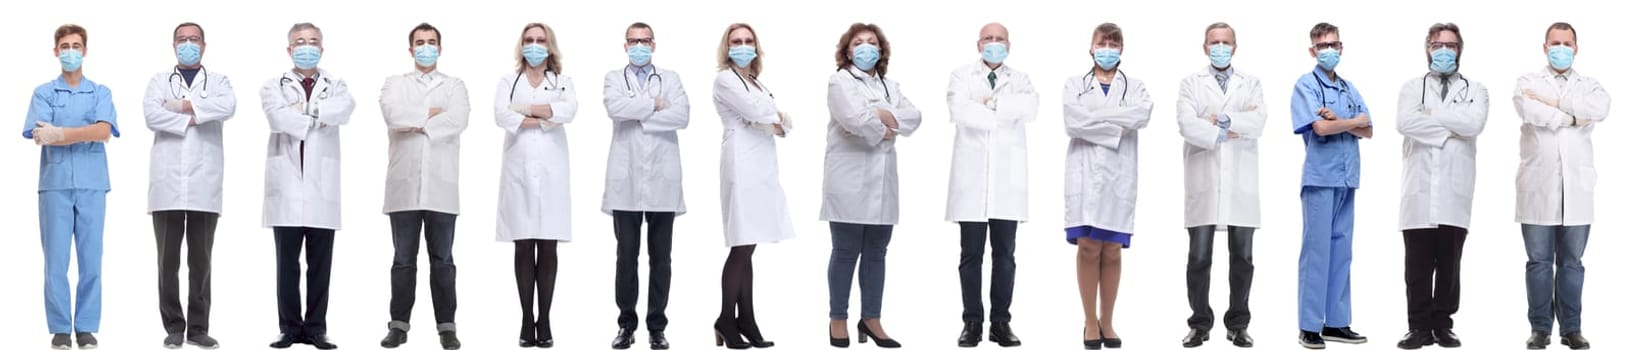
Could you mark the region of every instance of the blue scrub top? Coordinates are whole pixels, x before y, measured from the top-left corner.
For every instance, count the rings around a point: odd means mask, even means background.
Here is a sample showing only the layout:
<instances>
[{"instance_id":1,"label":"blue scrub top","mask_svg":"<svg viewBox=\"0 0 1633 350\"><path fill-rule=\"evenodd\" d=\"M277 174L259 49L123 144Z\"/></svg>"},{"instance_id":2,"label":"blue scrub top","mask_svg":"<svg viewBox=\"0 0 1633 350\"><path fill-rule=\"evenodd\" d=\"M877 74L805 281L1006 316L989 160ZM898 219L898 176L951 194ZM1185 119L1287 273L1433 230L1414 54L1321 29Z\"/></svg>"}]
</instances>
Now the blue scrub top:
<instances>
[{"instance_id":1,"label":"blue scrub top","mask_svg":"<svg viewBox=\"0 0 1633 350\"><path fill-rule=\"evenodd\" d=\"M1313 187L1359 188L1360 158L1358 137L1348 133L1325 136L1318 136L1313 129L1313 123L1322 119L1316 112L1323 107L1330 109L1341 119L1349 119L1363 113L1374 119L1358 91L1349 81L1340 78L1336 81L1330 80L1318 66L1312 73L1302 76L1295 86L1291 104L1291 111L1293 131L1302 136L1305 146L1306 155L1303 169L1302 186Z\"/></svg>"},{"instance_id":2,"label":"blue scrub top","mask_svg":"<svg viewBox=\"0 0 1633 350\"><path fill-rule=\"evenodd\" d=\"M35 88L21 135L26 139L32 139L37 120L63 128L81 127L104 121L111 126L111 136L120 136L110 89L83 77L77 88L71 88L60 76L55 80ZM83 142L65 146L41 146L39 191L68 190L98 190L107 191L111 189L104 142Z\"/></svg>"}]
</instances>

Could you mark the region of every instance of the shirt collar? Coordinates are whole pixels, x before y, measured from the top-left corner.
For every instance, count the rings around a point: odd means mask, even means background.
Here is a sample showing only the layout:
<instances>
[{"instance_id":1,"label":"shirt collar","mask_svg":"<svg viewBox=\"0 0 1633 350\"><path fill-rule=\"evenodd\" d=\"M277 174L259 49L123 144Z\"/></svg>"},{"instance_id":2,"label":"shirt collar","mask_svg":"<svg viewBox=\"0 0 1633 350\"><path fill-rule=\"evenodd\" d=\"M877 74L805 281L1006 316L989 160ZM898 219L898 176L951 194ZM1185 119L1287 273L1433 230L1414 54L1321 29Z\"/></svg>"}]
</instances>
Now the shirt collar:
<instances>
[{"instance_id":1,"label":"shirt collar","mask_svg":"<svg viewBox=\"0 0 1633 350\"><path fill-rule=\"evenodd\" d=\"M1572 80L1576 80L1577 74L1574 68L1566 70L1564 73L1560 73L1554 70L1550 67L1544 67L1543 72L1551 78L1557 79L1562 76L1568 81Z\"/></svg>"},{"instance_id":2,"label":"shirt collar","mask_svg":"<svg viewBox=\"0 0 1633 350\"><path fill-rule=\"evenodd\" d=\"M97 84L89 79L82 76L80 83L77 88L71 88L63 77L60 75L53 83L53 88L59 91L84 92L95 92Z\"/></svg>"},{"instance_id":3,"label":"shirt collar","mask_svg":"<svg viewBox=\"0 0 1633 350\"><path fill-rule=\"evenodd\" d=\"M1229 67L1228 66L1225 70L1221 70L1214 68L1210 65L1208 69L1211 74L1216 77L1223 76L1227 78L1232 77L1235 73L1233 66Z\"/></svg>"},{"instance_id":4,"label":"shirt collar","mask_svg":"<svg viewBox=\"0 0 1633 350\"><path fill-rule=\"evenodd\" d=\"M882 80L882 78L876 75L870 75L865 71L858 68L853 65L846 67L846 69L853 77L857 77L861 79L872 81L873 80Z\"/></svg>"},{"instance_id":5,"label":"shirt collar","mask_svg":"<svg viewBox=\"0 0 1633 350\"><path fill-rule=\"evenodd\" d=\"M1324 70L1318 66L1313 69L1312 74L1316 76L1319 83L1327 87L1342 90L1345 80L1340 76L1335 74L1337 80L1329 79L1326 69Z\"/></svg>"}]
</instances>

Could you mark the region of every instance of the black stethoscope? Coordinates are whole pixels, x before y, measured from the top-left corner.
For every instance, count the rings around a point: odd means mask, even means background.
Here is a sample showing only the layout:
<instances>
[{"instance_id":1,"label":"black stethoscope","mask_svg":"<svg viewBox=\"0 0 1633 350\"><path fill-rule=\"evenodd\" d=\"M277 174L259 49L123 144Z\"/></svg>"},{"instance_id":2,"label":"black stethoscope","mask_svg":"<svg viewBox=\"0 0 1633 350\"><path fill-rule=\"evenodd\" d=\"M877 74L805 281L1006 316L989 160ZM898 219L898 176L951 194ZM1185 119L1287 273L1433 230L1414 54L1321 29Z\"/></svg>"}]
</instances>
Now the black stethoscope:
<instances>
[{"instance_id":1,"label":"black stethoscope","mask_svg":"<svg viewBox=\"0 0 1633 350\"><path fill-rule=\"evenodd\" d=\"M1078 97L1080 97L1098 87L1098 81L1094 81L1095 84L1090 84L1090 80L1093 75L1093 69L1090 72L1085 74L1082 78L1085 86L1084 90L1079 92ZM1125 87L1122 92L1119 103L1126 102L1126 95L1128 91L1127 83L1128 79L1125 74L1121 69L1117 69L1116 75L1121 76L1125 83ZM1114 76L1113 82L1117 81Z\"/></svg>"},{"instance_id":2,"label":"black stethoscope","mask_svg":"<svg viewBox=\"0 0 1633 350\"><path fill-rule=\"evenodd\" d=\"M1324 107L1327 102L1325 98L1325 89L1330 86L1323 82L1321 80L1320 76L1313 72L1311 74L1321 86L1317 88L1321 102ZM1354 97L1346 94L1346 101L1347 106L1352 113L1358 113L1360 108L1358 104L1354 102ZM1343 90L1348 91L1348 86L1347 82L1340 80Z\"/></svg>"},{"instance_id":3,"label":"black stethoscope","mask_svg":"<svg viewBox=\"0 0 1633 350\"><path fill-rule=\"evenodd\" d=\"M754 90L750 88L742 74L738 73L736 69L731 69L732 72L737 76L744 86L745 90L752 93ZM771 99L775 99L774 93L770 92L764 85L759 83L755 77L751 76L748 78L752 78L756 79L756 86L760 88L760 90L765 91Z\"/></svg>"},{"instance_id":4,"label":"black stethoscope","mask_svg":"<svg viewBox=\"0 0 1633 350\"><path fill-rule=\"evenodd\" d=\"M885 99L886 103L891 102L891 95L888 87L886 84L883 76L879 76L879 83L885 95ZM844 70L851 75L855 79L865 85L866 83L864 77L860 76L853 72L848 69Z\"/></svg>"},{"instance_id":5,"label":"black stethoscope","mask_svg":"<svg viewBox=\"0 0 1633 350\"><path fill-rule=\"evenodd\" d=\"M647 79L649 85L655 77L658 83L658 93L653 95L653 97L661 98L662 94L663 80L662 76L658 72L655 66L648 66L652 68L652 72L648 74ZM635 74L626 74L623 76L626 87L626 95L633 98L636 94L635 90L628 77ZM631 66L625 66L625 72L628 73Z\"/></svg>"},{"instance_id":6,"label":"black stethoscope","mask_svg":"<svg viewBox=\"0 0 1633 350\"><path fill-rule=\"evenodd\" d=\"M1459 74L1457 79L1461 79L1464 85L1456 96L1459 96L1452 99L1452 103L1469 103L1473 102L1472 98L1468 97L1469 87L1470 84L1467 79ZM1426 102L1427 89L1427 85L1430 75L1435 73L1426 73L1423 79L1422 88L1420 99L1420 106ZM1449 96L1442 96L1443 100Z\"/></svg>"},{"instance_id":7,"label":"black stethoscope","mask_svg":"<svg viewBox=\"0 0 1633 350\"><path fill-rule=\"evenodd\" d=\"M188 86L182 86L185 81L184 77L180 74L179 69L175 69L168 79L173 97L184 100L187 96L183 93L190 89ZM195 78L203 77L201 86L202 90L199 97L205 98L209 98L209 93L208 78L206 69L201 66Z\"/></svg>"},{"instance_id":8,"label":"black stethoscope","mask_svg":"<svg viewBox=\"0 0 1633 350\"><path fill-rule=\"evenodd\" d=\"M546 71L543 75L544 81L550 83L546 89L547 90L558 90L565 91L566 87L561 87L559 83L559 74L556 75L556 79L550 79L550 72ZM513 81L510 91L509 98L511 102L514 102L514 96L517 86L522 78L526 75L525 72L518 72L516 77Z\"/></svg>"},{"instance_id":9,"label":"black stethoscope","mask_svg":"<svg viewBox=\"0 0 1633 350\"><path fill-rule=\"evenodd\" d=\"M319 93L317 99L327 99L329 87L332 85L330 80L327 76L318 78L323 80L324 88ZM290 83L296 82L295 80L287 76L280 78L280 89L284 89L286 90ZM297 96L301 95L302 90L296 90Z\"/></svg>"}]
</instances>

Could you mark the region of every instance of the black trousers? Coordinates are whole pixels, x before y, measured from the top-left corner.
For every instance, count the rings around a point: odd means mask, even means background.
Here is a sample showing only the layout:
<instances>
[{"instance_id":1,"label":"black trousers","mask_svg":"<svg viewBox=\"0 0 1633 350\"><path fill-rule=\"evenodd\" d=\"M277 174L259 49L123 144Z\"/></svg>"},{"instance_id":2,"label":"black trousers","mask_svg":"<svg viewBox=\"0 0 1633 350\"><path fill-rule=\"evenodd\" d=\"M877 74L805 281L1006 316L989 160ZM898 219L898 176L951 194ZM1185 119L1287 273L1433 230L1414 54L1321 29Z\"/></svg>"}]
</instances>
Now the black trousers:
<instances>
[{"instance_id":1,"label":"black trousers","mask_svg":"<svg viewBox=\"0 0 1633 350\"><path fill-rule=\"evenodd\" d=\"M1405 247L1405 278L1409 329L1450 329L1454 325L1451 316L1458 311L1460 300L1460 260L1467 233L1465 228L1442 225L1436 228L1409 230L1403 232Z\"/></svg>"},{"instance_id":2,"label":"black trousers","mask_svg":"<svg viewBox=\"0 0 1633 350\"><path fill-rule=\"evenodd\" d=\"M457 306L455 282L456 268L452 254L452 247L455 236L456 215L430 211L403 211L389 214L395 251L391 271L390 327L407 331L416 297L417 262L422 228L427 246L431 269L430 276L434 315L438 331L453 331L454 317Z\"/></svg>"},{"instance_id":3,"label":"black trousers","mask_svg":"<svg viewBox=\"0 0 1633 350\"><path fill-rule=\"evenodd\" d=\"M280 331L298 338L324 336L327 331L326 315L328 303L335 230L304 227L274 227L274 232L277 260L277 303ZM304 316L302 310L300 263L303 245L307 264L305 310Z\"/></svg>"},{"instance_id":4,"label":"black trousers","mask_svg":"<svg viewBox=\"0 0 1633 350\"><path fill-rule=\"evenodd\" d=\"M677 214L670 212L645 212L613 211L614 229L617 242L617 255L615 285L615 301L620 311L617 321L620 328L635 329L638 324L638 316L635 309L639 296L638 260L641 248L641 228L643 221L649 225L647 242L649 262L649 273L647 315L646 319L648 332L661 332L665 330L668 321L665 314L671 282L671 256L673 232L673 223Z\"/></svg>"},{"instance_id":5,"label":"black trousers","mask_svg":"<svg viewBox=\"0 0 1633 350\"><path fill-rule=\"evenodd\" d=\"M1189 228L1189 250L1186 275L1188 298L1192 313L1187 322L1190 328L1206 331L1211 330L1214 325L1214 312L1209 303L1213 252L1216 226L1206 225ZM1249 227L1229 226L1227 247L1229 251L1229 309L1225 312L1224 322L1227 329L1234 330L1246 330L1251 318L1249 299L1254 272L1252 258L1253 236L1255 228Z\"/></svg>"},{"instance_id":6,"label":"black trousers","mask_svg":"<svg viewBox=\"0 0 1633 350\"><path fill-rule=\"evenodd\" d=\"M152 214L158 257L159 303L162 323L168 334L207 335L209 328L209 316L211 304L211 254L219 214L199 211L157 211ZM179 272L183 241L187 246L188 284L188 300L185 318L180 300Z\"/></svg>"},{"instance_id":7,"label":"black trousers","mask_svg":"<svg viewBox=\"0 0 1633 350\"><path fill-rule=\"evenodd\" d=\"M962 320L979 322L984 320L984 309L982 299L982 266L990 228L993 262L990 295L992 304L990 313L992 322L1008 322L1012 319L1009 310L1012 301L1016 266L1014 258L1017 225L1016 221L992 219L987 222L959 222L961 234L961 249L959 269L963 308Z\"/></svg>"}]
</instances>

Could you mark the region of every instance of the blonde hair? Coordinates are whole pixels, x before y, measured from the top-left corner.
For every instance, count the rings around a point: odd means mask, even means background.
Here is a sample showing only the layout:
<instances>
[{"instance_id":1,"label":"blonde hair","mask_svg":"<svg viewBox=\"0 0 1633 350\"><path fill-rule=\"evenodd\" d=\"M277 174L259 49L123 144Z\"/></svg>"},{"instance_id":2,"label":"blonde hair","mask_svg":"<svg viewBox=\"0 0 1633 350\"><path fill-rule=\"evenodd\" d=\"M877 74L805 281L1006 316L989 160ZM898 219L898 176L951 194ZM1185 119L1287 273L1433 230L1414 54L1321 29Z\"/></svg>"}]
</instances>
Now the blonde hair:
<instances>
[{"instance_id":1,"label":"blonde hair","mask_svg":"<svg viewBox=\"0 0 1633 350\"><path fill-rule=\"evenodd\" d=\"M552 28L545 24L541 23L530 23L525 26L517 42L514 53L517 64L517 72L522 72L529 66L522 54L522 50L526 38L526 34L530 29L538 28L544 30L546 41L545 46L549 54L544 64L546 71L560 74L562 66L560 60L561 55L557 46L557 38Z\"/></svg>"},{"instance_id":2,"label":"blonde hair","mask_svg":"<svg viewBox=\"0 0 1633 350\"><path fill-rule=\"evenodd\" d=\"M753 28L747 24L743 23L734 23L727 28L722 36L717 52L718 70L725 70L736 66L730 57L729 52L731 45L730 39L731 33L738 29L746 29L755 40L753 46L758 57L747 67L751 75L758 76L762 69L762 64L764 53L760 45L760 41L757 34Z\"/></svg>"}]
</instances>

